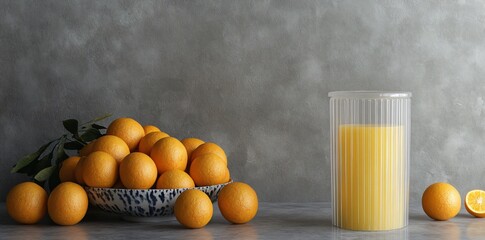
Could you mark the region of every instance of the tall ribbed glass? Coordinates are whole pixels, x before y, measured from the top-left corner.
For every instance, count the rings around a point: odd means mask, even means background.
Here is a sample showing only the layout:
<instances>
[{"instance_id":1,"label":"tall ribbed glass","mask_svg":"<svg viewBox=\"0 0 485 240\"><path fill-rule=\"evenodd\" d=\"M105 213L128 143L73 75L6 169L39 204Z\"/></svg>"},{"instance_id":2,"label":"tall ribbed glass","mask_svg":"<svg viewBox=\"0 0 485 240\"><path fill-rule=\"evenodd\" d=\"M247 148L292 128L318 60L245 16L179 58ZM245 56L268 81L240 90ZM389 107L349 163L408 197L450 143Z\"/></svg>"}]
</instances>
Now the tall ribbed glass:
<instances>
[{"instance_id":1,"label":"tall ribbed glass","mask_svg":"<svg viewBox=\"0 0 485 240\"><path fill-rule=\"evenodd\" d=\"M350 91L346 92L330 92L330 118L331 150L331 173L333 224L344 229L373 231L397 229L407 226L408 222L409 190L409 170L411 99L411 93L405 92Z\"/></svg>"}]
</instances>

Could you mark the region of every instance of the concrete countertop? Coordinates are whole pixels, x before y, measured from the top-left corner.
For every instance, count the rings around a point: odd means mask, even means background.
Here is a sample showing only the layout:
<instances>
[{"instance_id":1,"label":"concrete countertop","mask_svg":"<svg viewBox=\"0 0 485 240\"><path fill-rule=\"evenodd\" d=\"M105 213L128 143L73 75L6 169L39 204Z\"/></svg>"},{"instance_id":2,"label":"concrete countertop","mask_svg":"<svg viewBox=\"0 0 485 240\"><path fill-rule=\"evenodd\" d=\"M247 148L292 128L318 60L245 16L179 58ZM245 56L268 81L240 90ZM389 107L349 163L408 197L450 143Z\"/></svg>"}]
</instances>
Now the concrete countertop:
<instances>
[{"instance_id":1,"label":"concrete countertop","mask_svg":"<svg viewBox=\"0 0 485 240\"><path fill-rule=\"evenodd\" d=\"M343 230L332 226L331 221L331 210L329 204L325 203L260 203L259 213L254 220L249 223L241 225L232 225L224 220L215 204L214 215L211 221L204 229L185 229L172 217L160 222L135 222L127 221L118 216L107 214L99 210L90 210L82 222L74 226L58 226L54 224L46 217L41 223L34 225L18 225L6 214L5 203L0 203L0 239L202 239L206 240L215 239L354 239L485 239L485 219L474 218L463 211L456 217L448 221L434 221L429 219L419 207L411 207L409 226L403 229L381 232L363 232Z\"/></svg>"}]
</instances>

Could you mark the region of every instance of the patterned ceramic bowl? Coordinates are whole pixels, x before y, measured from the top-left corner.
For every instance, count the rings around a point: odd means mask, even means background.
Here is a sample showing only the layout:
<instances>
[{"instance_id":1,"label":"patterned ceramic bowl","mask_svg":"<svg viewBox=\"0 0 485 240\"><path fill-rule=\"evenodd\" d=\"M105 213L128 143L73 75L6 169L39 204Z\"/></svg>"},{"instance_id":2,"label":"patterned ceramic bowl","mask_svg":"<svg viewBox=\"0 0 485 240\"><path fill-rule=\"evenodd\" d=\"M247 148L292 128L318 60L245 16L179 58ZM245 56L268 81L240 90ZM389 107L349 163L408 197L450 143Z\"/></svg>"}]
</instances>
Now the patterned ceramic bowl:
<instances>
[{"instance_id":1,"label":"patterned ceramic bowl","mask_svg":"<svg viewBox=\"0 0 485 240\"><path fill-rule=\"evenodd\" d=\"M173 208L176 200L179 195L189 188L177 189L149 189L145 190L139 189L126 189L104 188L99 188L85 187L90 203L95 206L103 210L113 213L122 214L127 216L146 217L169 216L173 215ZM224 186L232 182L232 179L230 182L222 184L202 187L195 187L195 189L199 189L207 194L214 203L217 199L218 193Z\"/></svg>"}]
</instances>

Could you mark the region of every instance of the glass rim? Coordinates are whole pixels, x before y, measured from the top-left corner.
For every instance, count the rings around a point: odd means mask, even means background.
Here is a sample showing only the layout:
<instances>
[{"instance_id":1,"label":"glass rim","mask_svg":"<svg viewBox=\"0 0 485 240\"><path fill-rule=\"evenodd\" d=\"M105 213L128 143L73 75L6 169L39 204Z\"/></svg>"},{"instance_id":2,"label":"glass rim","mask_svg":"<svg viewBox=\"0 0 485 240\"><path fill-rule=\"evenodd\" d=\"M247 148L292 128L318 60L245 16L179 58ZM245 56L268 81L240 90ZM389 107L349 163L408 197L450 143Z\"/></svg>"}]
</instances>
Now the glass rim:
<instances>
[{"instance_id":1,"label":"glass rim","mask_svg":"<svg viewBox=\"0 0 485 240\"><path fill-rule=\"evenodd\" d=\"M328 96L332 98L354 98L363 99L370 98L368 99L381 98L409 98L413 97L411 92L399 91L333 91L328 93Z\"/></svg>"}]
</instances>

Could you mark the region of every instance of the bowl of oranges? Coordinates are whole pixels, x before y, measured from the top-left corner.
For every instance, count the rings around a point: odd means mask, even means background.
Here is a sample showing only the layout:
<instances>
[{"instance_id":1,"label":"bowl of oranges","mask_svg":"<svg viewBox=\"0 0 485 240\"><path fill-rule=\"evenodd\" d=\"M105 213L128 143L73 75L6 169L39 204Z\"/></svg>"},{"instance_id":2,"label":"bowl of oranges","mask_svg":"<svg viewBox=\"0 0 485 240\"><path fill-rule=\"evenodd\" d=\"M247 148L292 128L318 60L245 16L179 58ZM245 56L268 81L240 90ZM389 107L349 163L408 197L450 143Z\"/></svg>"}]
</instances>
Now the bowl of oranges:
<instances>
[{"instance_id":1,"label":"bowl of oranges","mask_svg":"<svg viewBox=\"0 0 485 240\"><path fill-rule=\"evenodd\" d=\"M227 157L223 149L217 144L210 142L205 142L196 138L187 138L180 141L157 128L153 126L143 126L133 119L129 118L118 118L109 125L104 135L92 141L79 151L79 156L74 156L65 160L60 170L61 181L74 181L84 186L91 204L105 211L129 216L142 217L148 217L169 216L173 215L175 202L179 195L189 189L197 189L207 194L212 202L216 201L219 192L223 187L231 182L229 170L227 164Z\"/></svg>"},{"instance_id":2,"label":"bowl of oranges","mask_svg":"<svg viewBox=\"0 0 485 240\"><path fill-rule=\"evenodd\" d=\"M74 225L80 222L85 216L90 204L106 212L121 214L125 220L144 222L171 220L160 216L174 215L178 222L187 228L202 228L210 222L214 212L213 204L216 200L222 215L229 223L243 224L251 221L256 215L258 208L258 197L253 188L247 184L231 180L225 152L219 145L194 138L177 139L151 125L143 126L132 118L119 118L110 123L108 128L95 124L107 116L79 125L77 120L71 118L62 122L69 133L40 147L37 151L21 158L11 172L23 173L33 177L36 182L23 182L13 187L7 195L6 206L8 214L16 221L22 224L33 224L39 222L47 213L52 221L59 225ZM63 150L72 150L69 155ZM105 129L105 133L100 132ZM50 162L50 166L45 165Z\"/></svg>"}]
</instances>

